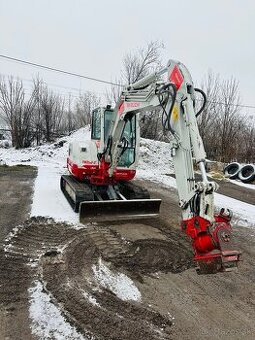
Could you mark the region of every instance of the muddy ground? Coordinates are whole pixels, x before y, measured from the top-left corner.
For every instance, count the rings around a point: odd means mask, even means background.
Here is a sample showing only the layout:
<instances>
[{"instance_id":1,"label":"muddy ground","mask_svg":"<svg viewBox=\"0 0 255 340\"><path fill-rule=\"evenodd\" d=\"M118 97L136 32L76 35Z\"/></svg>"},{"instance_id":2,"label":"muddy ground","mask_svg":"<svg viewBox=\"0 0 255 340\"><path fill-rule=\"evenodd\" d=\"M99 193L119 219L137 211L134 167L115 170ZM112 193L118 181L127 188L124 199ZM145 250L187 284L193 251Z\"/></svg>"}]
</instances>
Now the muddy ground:
<instances>
[{"instance_id":1,"label":"muddy ground","mask_svg":"<svg viewBox=\"0 0 255 340\"><path fill-rule=\"evenodd\" d=\"M28 289L36 279L44 284L44 289L51 297L51 301L60 308L66 319L88 338L101 339L248 339L254 339L255 329L255 268L254 264L255 248L255 231L235 226L235 237L238 248L243 251L243 259L237 272L203 276L196 273L192 259L192 253L189 240L180 232L178 223L180 212L177 203L177 195L174 189L166 189L149 182L141 183L149 189L153 197L163 199L160 219L137 221L94 224L85 229L75 229L67 225L43 218L34 218L24 222L28 216L31 200L33 179L36 175L35 169L20 169L0 172L0 193L1 211L0 234L0 339L37 339L36 335L31 334L28 306ZM141 292L142 298L140 302L124 301L106 287L98 287L92 268L98 265L99 260L112 271L124 273L132 279ZM4 240L13 227L19 224L23 225L11 239ZM248 189L238 187L241 197L254 197Z\"/></svg>"},{"instance_id":2,"label":"muddy ground","mask_svg":"<svg viewBox=\"0 0 255 340\"><path fill-rule=\"evenodd\" d=\"M37 169L29 166L16 166L14 167L0 166L0 339L31 339L28 314L28 307L27 292L30 282L30 273L24 264L23 257L19 258L15 257L6 257L4 250L4 240L8 234L12 231L14 227L23 223L29 216L32 201L33 187L33 183L37 173Z\"/></svg>"}]
</instances>

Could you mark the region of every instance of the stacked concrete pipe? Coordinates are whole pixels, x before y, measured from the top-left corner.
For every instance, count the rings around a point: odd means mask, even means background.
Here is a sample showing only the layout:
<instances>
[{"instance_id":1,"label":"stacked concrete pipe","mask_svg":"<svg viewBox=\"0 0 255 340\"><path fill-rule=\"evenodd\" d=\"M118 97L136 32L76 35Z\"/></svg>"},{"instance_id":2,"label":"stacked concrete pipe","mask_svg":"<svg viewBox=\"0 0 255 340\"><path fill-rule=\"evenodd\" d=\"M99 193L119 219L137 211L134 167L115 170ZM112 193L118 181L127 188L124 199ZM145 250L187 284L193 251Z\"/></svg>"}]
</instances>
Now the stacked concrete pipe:
<instances>
[{"instance_id":1,"label":"stacked concrete pipe","mask_svg":"<svg viewBox=\"0 0 255 340\"><path fill-rule=\"evenodd\" d=\"M239 179L244 183L250 183L254 181L255 179L255 165L251 164L242 165L236 162L233 162L229 164L224 168L224 173L225 177L227 177L231 179Z\"/></svg>"}]
</instances>

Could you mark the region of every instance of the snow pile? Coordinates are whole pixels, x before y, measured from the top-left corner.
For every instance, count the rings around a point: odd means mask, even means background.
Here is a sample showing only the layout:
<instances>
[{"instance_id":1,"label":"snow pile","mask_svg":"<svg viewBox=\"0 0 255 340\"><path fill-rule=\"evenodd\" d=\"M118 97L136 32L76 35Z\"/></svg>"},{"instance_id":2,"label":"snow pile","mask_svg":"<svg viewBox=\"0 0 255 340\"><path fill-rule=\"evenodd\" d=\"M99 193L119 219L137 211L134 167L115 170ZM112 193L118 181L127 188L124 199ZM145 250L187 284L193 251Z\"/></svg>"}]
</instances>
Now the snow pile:
<instances>
[{"instance_id":1,"label":"snow pile","mask_svg":"<svg viewBox=\"0 0 255 340\"><path fill-rule=\"evenodd\" d=\"M75 140L87 140L90 138L90 134L89 127L87 126L76 131L69 136L60 138L54 143L50 144L45 144L40 146L32 147L24 149L18 149L13 148L0 150L0 158L5 161L7 165L12 165L16 164L20 162L24 163L28 163L32 165L37 165L43 162L45 163L49 162L53 164L56 164L64 166L66 164L66 160L68 153L68 147L69 143Z\"/></svg>"},{"instance_id":2,"label":"snow pile","mask_svg":"<svg viewBox=\"0 0 255 340\"><path fill-rule=\"evenodd\" d=\"M222 207L230 209L233 213L233 217L231 221L232 226L237 226L250 227L255 228L255 209L254 205L239 201L239 200L229 197L223 195L216 192L214 198L215 196L215 204L217 208L221 208Z\"/></svg>"},{"instance_id":3,"label":"snow pile","mask_svg":"<svg viewBox=\"0 0 255 340\"><path fill-rule=\"evenodd\" d=\"M11 141L6 139L2 139L1 141L0 139L0 148L6 148L6 149L11 147Z\"/></svg>"},{"instance_id":4,"label":"snow pile","mask_svg":"<svg viewBox=\"0 0 255 340\"><path fill-rule=\"evenodd\" d=\"M92 268L96 281L102 286L117 295L117 297L124 301L132 300L135 301L141 301L141 293L134 284L132 280L122 273L114 273L106 266L102 262L100 258L98 264L99 265L93 265Z\"/></svg>"},{"instance_id":5,"label":"snow pile","mask_svg":"<svg viewBox=\"0 0 255 340\"><path fill-rule=\"evenodd\" d=\"M32 333L37 336L41 339L56 339L60 340L64 339L77 340L85 340L85 338L72 327L64 318L61 314L61 312L51 301L50 296L43 291L43 287L40 281L36 281L34 287L28 290L30 297L29 315L32 321L31 325Z\"/></svg>"},{"instance_id":6,"label":"snow pile","mask_svg":"<svg viewBox=\"0 0 255 340\"><path fill-rule=\"evenodd\" d=\"M152 175L156 178L155 174L166 174L173 173L174 170L169 143L161 142L142 138L140 142L139 159L139 165L138 170L140 175Z\"/></svg>"}]
</instances>

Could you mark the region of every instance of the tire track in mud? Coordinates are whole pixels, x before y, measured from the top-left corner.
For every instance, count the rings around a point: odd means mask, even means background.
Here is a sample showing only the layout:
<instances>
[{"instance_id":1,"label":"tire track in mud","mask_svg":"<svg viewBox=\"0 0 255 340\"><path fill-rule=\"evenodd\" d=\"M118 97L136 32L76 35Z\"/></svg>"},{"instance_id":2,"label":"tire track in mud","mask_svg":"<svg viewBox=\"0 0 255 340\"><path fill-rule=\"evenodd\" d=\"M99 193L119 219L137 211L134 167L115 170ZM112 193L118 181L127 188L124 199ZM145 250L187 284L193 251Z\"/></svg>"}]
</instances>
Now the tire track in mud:
<instances>
[{"instance_id":1,"label":"tire track in mud","mask_svg":"<svg viewBox=\"0 0 255 340\"><path fill-rule=\"evenodd\" d=\"M171 239L161 240L148 239L131 242L124 239L116 230L112 230L107 226L100 226L92 225L87 228L76 229L63 223L56 223L53 219L33 218L28 221L6 240L4 247L0 252L0 268L3 274L0 279L0 297L5 305L13 301L13 291L15 291L15 306L18 301L29 300L27 292L33 281L39 278L55 304L59 307L64 315L71 324L75 325L78 331L84 334L86 338L103 339L171 339L171 318L155 311L150 307L138 301L123 301L111 290L103 286L96 280L93 270L93 266L97 266L99 259L114 273L124 272L130 277L143 281L143 275L148 275L160 270L175 272L179 272L186 269L192 265L189 252L181 251L176 241ZM176 256L179 251L180 257Z\"/></svg>"}]
</instances>

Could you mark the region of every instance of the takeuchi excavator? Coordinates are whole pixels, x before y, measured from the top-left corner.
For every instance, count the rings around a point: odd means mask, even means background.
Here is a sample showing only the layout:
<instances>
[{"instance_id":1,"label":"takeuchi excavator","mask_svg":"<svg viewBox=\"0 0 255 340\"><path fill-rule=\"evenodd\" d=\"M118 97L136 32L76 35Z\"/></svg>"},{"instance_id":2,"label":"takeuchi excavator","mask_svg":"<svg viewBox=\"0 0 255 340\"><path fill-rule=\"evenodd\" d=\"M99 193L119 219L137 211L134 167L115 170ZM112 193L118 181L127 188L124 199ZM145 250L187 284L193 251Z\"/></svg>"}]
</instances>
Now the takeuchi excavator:
<instances>
[{"instance_id":1,"label":"takeuchi excavator","mask_svg":"<svg viewBox=\"0 0 255 340\"><path fill-rule=\"evenodd\" d=\"M180 208L182 212L181 228L191 238L194 251L194 258L201 273L213 273L221 271L229 271L237 267L240 255L238 250L233 249L232 238L232 230L230 222L232 215L231 211L223 208L216 214L214 208L214 192L217 188L217 184L208 180L205 168L206 155L197 122L197 116L203 111L206 101L206 97L203 91L194 87L190 74L186 67L178 61L170 60L165 68L127 86L123 91L119 101L114 110L109 106L92 111L91 141L77 141L70 143L67 164L70 175L62 175L61 180L61 189L75 211L79 211L81 224L91 221L146 218L158 216L161 200L157 199L151 199L148 191L131 181L135 177L139 150L139 113L148 111L160 107L162 111L162 124L165 132L170 133L173 137L169 147L174 165ZM196 103L196 91L203 96L203 102L198 112L195 111ZM193 160L201 171L202 181L196 181L194 173Z\"/></svg>"}]
</instances>

